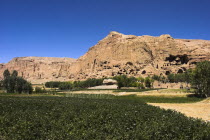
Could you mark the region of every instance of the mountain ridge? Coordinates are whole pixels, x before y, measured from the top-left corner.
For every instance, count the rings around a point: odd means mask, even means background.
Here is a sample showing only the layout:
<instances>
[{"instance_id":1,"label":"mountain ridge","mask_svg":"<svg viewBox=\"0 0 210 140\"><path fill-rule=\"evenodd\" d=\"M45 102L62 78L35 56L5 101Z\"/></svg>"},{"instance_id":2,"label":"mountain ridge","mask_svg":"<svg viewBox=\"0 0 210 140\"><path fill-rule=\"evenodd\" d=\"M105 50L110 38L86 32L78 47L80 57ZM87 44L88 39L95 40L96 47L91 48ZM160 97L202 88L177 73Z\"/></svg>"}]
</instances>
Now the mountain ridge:
<instances>
[{"instance_id":1,"label":"mountain ridge","mask_svg":"<svg viewBox=\"0 0 210 140\"><path fill-rule=\"evenodd\" d=\"M156 37L145 35L141 36L129 35L125 35L116 31L112 31L95 45L89 48L89 50L82 56L77 59L65 58L41 57L21 57L16 61L12 60L6 64L0 64L0 78L5 69L13 70L17 70L21 76L22 76L33 83L43 83L47 81L60 81L83 80L90 78L102 78L125 74L129 76L146 76L155 74L160 75L166 75L172 73L180 73L185 71L190 68L194 68L196 63L205 60L210 60L210 40L176 39L167 34L161 35Z\"/></svg>"}]
</instances>

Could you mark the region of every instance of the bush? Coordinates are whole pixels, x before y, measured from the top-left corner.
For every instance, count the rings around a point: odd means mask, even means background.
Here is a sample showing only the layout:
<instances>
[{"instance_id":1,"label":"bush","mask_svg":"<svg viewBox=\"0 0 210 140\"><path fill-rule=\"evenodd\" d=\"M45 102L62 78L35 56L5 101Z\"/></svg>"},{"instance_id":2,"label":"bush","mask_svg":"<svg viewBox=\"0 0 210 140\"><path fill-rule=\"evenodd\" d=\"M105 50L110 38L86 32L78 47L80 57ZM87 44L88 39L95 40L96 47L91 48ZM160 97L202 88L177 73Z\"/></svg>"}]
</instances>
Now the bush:
<instances>
[{"instance_id":1,"label":"bush","mask_svg":"<svg viewBox=\"0 0 210 140\"><path fill-rule=\"evenodd\" d=\"M55 81L49 81L51 82L46 82L45 85L45 87L52 88L58 88L61 82Z\"/></svg>"},{"instance_id":2,"label":"bush","mask_svg":"<svg viewBox=\"0 0 210 140\"><path fill-rule=\"evenodd\" d=\"M38 93L46 93L47 91L46 90L39 87L35 87L35 91L33 92Z\"/></svg>"},{"instance_id":3,"label":"bush","mask_svg":"<svg viewBox=\"0 0 210 140\"><path fill-rule=\"evenodd\" d=\"M137 79L134 77L127 77L127 75L119 75L121 76L116 76L112 78L118 81L117 82L119 88L124 87L130 87L135 86L135 82L137 82Z\"/></svg>"}]
</instances>

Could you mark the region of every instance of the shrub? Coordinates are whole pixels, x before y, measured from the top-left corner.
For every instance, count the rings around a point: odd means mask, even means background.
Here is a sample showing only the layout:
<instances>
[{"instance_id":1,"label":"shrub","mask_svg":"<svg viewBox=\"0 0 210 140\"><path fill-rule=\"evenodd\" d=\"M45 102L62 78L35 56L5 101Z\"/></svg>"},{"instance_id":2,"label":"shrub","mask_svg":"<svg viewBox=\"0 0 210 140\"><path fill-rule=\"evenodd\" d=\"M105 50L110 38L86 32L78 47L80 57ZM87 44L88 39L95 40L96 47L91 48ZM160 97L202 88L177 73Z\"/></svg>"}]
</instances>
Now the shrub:
<instances>
[{"instance_id":1,"label":"shrub","mask_svg":"<svg viewBox=\"0 0 210 140\"><path fill-rule=\"evenodd\" d=\"M118 81L117 82L119 88L124 87L130 87L135 86L135 82L137 82L137 79L134 77L127 77L127 75L119 75L121 76L116 76L112 78Z\"/></svg>"},{"instance_id":2,"label":"shrub","mask_svg":"<svg viewBox=\"0 0 210 140\"><path fill-rule=\"evenodd\" d=\"M39 87L35 87L35 88L34 92L37 93L46 93L47 91L46 90Z\"/></svg>"}]
</instances>

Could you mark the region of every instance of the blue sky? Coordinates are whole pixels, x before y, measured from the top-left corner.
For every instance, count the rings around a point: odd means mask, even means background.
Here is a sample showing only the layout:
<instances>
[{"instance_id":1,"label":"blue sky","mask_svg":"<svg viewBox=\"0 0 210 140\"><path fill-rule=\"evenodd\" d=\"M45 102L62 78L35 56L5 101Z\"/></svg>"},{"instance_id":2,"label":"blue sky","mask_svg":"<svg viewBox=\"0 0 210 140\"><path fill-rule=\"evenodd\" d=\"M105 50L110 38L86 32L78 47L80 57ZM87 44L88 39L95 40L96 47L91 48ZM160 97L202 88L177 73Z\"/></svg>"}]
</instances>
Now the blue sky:
<instances>
[{"instance_id":1,"label":"blue sky","mask_svg":"<svg viewBox=\"0 0 210 140\"><path fill-rule=\"evenodd\" d=\"M94 45L111 31L117 31L125 34L158 36L162 34L170 34L173 38L201 39L210 40L210 0L0 0L0 63L6 63L14 57L31 56L56 57L66 57L77 58L87 52L90 47Z\"/></svg>"}]
</instances>

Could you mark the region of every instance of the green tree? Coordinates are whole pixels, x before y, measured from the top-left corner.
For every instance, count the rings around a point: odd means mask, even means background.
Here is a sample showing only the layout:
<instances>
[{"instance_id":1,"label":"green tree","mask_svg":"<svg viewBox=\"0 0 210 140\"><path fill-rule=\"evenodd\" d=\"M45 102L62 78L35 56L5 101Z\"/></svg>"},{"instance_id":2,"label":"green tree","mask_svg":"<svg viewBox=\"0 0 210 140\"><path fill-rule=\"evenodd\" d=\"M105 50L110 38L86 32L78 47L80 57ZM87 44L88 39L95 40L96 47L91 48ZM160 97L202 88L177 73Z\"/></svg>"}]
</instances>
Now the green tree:
<instances>
[{"instance_id":1,"label":"green tree","mask_svg":"<svg viewBox=\"0 0 210 140\"><path fill-rule=\"evenodd\" d=\"M61 82L60 86L59 84L59 89L62 90L71 90L73 88L73 84L70 82Z\"/></svg>"},{"instance_id":2,"label":"green tree","mask_svg":"<svg viewBox=\"0 0 210 140\"><path fill-rule=\"evenodd\" d=\"M8 93L32 93L32 89L33 91L31 84L21 77L18 77L18 73L17 71L13 71L12 75L10 75L9 71L7 70L9 69L5 70L3 76L4 74L3 87L6 91Z\"/></svg>"},{"instance_id":3,"label":"green tree","mask_svg":"<svg viewBox=\"0 0 210 140\"><path fill-rule=\"evenodd\" d=\"M0 91L3 87L3 81L1 79L0 84Z\"/></svg>"},{"instance_id":4,"label":"green tree","mask_svg":"<svg viewBox=\"0 0 210 140\"><path fill-rule=\"evenodd\" d=\"M18 72L15 70L14 70L11 76L13 77L17 77L18 76Z\"/></svg>"},{"instance_id":5,"label":"green tree","mask_svg":"<svg viewBox=\"0 0 210 140\"><path fill-rule=\"evenodd\" d=\"M117 82L119 88L124 87L128 87L135 86L135 82L137 82L137 79L134 77L127 77L127 75L118 75L120 76L116 76L112 78L118 81Z\"/></svg>"},{"instance_id":6,"label":"green tree","mask_svg":"<svg viewBox=\"0 0 210 140\"><path fill-rule=\"evenodd\" d=\"M205 61L197 63L196 68L193 74L193 79L192 77L191 85L195 87L195 90L196 94L197 94L202 97L210 97L210 61Z\"/></svg>"},{"instance_id":7,"label":"green tree","mask_svg":"<svg viewBox=\"0 0 210 140\"><path fill-rule=\"evenodd\" d=\"M161 76L155 75L154 76L153 74L152 79L159 81L161 80L161 78L160 80Z\"/></svg>"},{"instance_id":8,"label":"green tree","mask_svg":"<svg viewBox=\"0 0 210 140\"><path fill-rule=\"evenodd\" d=\"M3 74L5 80L7 77L10 77L10 73L8 69L6 69Z\"/></svg>"},{"instance_id":9,"label":"green tree","mask_svg":"<svg viewBox=\"0 0 210 140\"><path fill-rule=\"evenodd\" d=\"M153 85L154 79L149 78L151 77L146 77L144 81L145 85L145 87L149 88L153 87Z\"/></svg>"},{"instance_id":10,"label":"green tree","mask_svg":"<svg viewBox=\"0 0 210 140\"><path fill-rule=\"evenodd\" d=\"M194 70L190 69L188 70L184 73L185 75L185 81L188 87L188 84L192 81L193 75L193 71Z\"/></svg>"},{"instance_id":11,"label":"green tree","mask_svg":"<svg viewBox=\"0 0 210 140\"><path fill-rule=\"evenodd\" d=\"M175 81L175 74L169 74L167 77L170 83L174 83Z\"/></svg>"}]
</instances>

